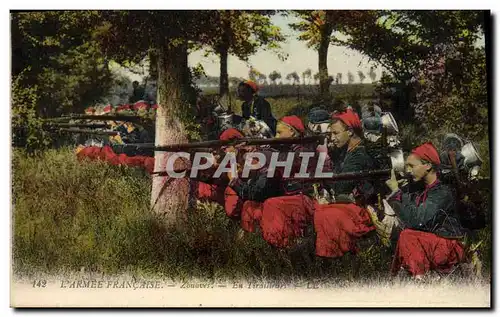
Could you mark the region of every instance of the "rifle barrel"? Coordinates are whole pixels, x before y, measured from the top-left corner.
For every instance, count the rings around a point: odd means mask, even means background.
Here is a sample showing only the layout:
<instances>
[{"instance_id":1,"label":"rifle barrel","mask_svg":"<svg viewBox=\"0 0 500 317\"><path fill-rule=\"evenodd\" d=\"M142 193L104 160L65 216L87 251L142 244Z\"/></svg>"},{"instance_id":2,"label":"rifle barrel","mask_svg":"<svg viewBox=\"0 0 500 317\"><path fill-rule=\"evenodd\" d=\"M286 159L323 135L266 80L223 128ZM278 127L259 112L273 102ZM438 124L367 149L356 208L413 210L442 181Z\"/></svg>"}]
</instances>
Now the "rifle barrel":
<instances>
[{"instance_id":1,"label":"rifle barrel","mask_svg":"<svg viewBox=\"0 0 500 317\"><path fill-rule=\"evenodd\" d=\"M105 128L109 126L108 124L102 123L75 123L51 122L46 124L49 126L47 127L52 128L66 127L70 128L74 127L79 128Z\"/></svg>"},{"instance_id":2,"label":"rifle barrel","mask_svg":"<svg viewBox=\"0 0 500 317\"><path fill-rule=\"evenodd\" d=\"M244 143L247 145L274 145L297 144L306 144L310 143L321 142L324 140L324 136L309 136L301 138L284 138L262 139L248 138L228 140L218 140L198 142L179 144L175 144L163 146L153 146L146 144L139 147L150 148L156 151L176 152L194 149L198 149L202 148L207 149L240 144Z\"/></svg>"},{"instance_id":3,"label":"rifle barrel","mask_svg":"<svg viewBox=\"0 0 500 317\"><path fill-rule=\"evenodd\" d=\"M333 177L324 178L326 177L319 178L315 177L303 178L284 178L284 180L289 181L295 181L308 183L312 182L331 181L367 180L372 179L389 179L391 176L391 169L385 169L383 170L376 170L364 172L356 172L333 174ZM168 171L159 171L151 173L160 176L169 176ZM177 173L181 173L185 172L189 173L191 169L184 169L180 170L174 170L173 172ZM410 178L410 176L405 176L402 178Z\"/></svg>"},{"instance_id":4,"label":"rifle barrel","mask_svg":"<svg viewBox=\"0 0 500 317\"><path fill-rule=\"evenodd\" d=\"M45 119L42 121L51 122L55 122L73 120L85 120L106 121L151 121L153 120L147 117L123 115L113 115L115 116L107 115L69 115L71 116L66 116L50 118Z\"/></svg>"},{"instance_id":5,"label":"rifle barrel","mask_svg":"<svg viewBox=\"0 0 500 317\"><path fill-rule=\"evenodd\" d=\"M58 129L57 131L73 133L87 134L104 135L110 135L115 136L113 135L118 135L119 133L115 131L100 131L92 130L78 129L64 128L60 128L62 129Z\"/></svg>"},{"instance_id":6,"label":"rifle barrel","mask_svg":"<svg viewBox=\"0 0 500 317\"><path fill-rule=\"evenodd\" d=\"M375 170L363 172L352 172L335 174L331 177L326 178L324 177L299 178L289 178L286 180L292 180L308 182L329 181L343 181L358 180L381 179L385 179L383 178L389 179L391 176L391 169L385 169L381 170Z\"/></svg>"}]
</instances>

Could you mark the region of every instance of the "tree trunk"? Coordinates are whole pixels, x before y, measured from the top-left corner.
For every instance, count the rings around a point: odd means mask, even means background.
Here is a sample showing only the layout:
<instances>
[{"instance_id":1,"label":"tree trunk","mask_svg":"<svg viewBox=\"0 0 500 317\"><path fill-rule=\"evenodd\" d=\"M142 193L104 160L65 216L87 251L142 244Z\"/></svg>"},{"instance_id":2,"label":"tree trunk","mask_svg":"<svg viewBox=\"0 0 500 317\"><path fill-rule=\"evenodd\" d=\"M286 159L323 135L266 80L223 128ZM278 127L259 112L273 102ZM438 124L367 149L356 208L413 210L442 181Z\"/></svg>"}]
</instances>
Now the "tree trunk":
<instances>
[{"instance_id":1,"label":"tree trunk","mask_svg":"<svg viewBox=\"0 0 500 317\"><path fill-rule=\"evenodd\" d=\"M156 117L155 146L159 146L178 143L187 143L188 139L183 125L179 118L182 111L182 107L186 105L185 100L185 87L188 69L187 64L188 53L186 44L175 47L170 46L166 43L160 49L158 59L158 88L157 99L158 107ZM188 208L190 190L189 189L189 180L185 178L172 178L164 176L153 176L151 201L154 212L162 217L166 225L173 225ZM165 171L167 159L174 153L166 152L155 152L155 171ZM187 162L183 164L179 158L174 166L175 169L187 166Z\"/></svg>"},{"instance_id":2,"label":"tree trunk","mask_svg":"<svg viewBox=\"0 0 500 317\"><path fill-rule=\"evenodd\" d=\"M220 61L220 74L219 93L221 97L222 97L228 94L229 92L228 71L228 49L225 47L220 49L219 53Z\"/></svg>"},{"instance_id":3,"label":"tree trunk","mask_svg":"<svg viewBox=\"0 0 500 317\"><path fill-rule=\"evenodd\" d=\"M158 60L156 52L150 51L148 55L149 55L149 63L150 61L149 69L149 73L150 79L151 77L153 81L157 81L158 77Z\"/></svg>"},{"instance_id":4,"label":"tree trunk","mask_svg":"<svg viewBox=\"0 0 500 317\"><path fill-rule=\"evenodd\" d=\"M329 45L330 43L330 38L331 32L327 27L323 27L321 31L321 37L318 50L318 65L320 85L320 95L323 100L329 99L329 89L330 83L329 81L327 61Z\"/></svg>"}]
</instances>

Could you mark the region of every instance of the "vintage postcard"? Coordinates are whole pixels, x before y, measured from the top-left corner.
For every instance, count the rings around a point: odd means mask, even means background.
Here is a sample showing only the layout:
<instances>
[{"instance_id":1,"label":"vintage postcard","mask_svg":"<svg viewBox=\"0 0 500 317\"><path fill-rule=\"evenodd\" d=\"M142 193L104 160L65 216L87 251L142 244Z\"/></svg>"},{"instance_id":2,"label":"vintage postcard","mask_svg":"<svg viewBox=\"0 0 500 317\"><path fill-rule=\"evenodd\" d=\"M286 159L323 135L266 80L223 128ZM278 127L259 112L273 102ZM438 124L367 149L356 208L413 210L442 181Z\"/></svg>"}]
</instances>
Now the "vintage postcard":
<instances>
[{"instance_id":1,"label":"vintage postcard","mask_svg":"<svg viewBox=\"0 0 500 317\"><path fill-rule=\"evenodd\" d=\"M491 308L492 244L491 116L491 20L490 11L459 10L80 10L10 11L11 51L11 307L415 307L464 307Z\"/></svg>"}]
</instances>

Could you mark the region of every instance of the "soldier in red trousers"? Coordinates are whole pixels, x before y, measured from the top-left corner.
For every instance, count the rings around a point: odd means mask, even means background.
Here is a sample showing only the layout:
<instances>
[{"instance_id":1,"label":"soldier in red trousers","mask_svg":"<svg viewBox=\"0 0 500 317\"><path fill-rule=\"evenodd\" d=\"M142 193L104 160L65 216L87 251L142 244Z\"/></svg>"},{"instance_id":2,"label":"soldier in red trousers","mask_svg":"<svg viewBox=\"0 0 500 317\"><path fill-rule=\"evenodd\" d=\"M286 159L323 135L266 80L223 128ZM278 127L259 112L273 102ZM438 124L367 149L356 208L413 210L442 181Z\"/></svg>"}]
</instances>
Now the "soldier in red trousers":
<instances>
[{"instance_id":1,"label":"soldier in red trousers","mask_svg":"<svg viewBox=\"0 0 500 317\"><path fill-rule=\"evenodd\" d=\"M400 232L392 267L392 273L396 274L402 269L407 270L415 279L422 279L427 272L435 270L441 273L450 272L453 267L464 260L464 247L460 241L466 231L461 225L455 210L455 199L449 187L440 182L438 172L441 162L436 148L430 143L426 143L414 149L408 157L406 162L415 182L425 182L425 188L422 192L411 193L407 191L408 187L399 188L399 184L394 175L386 183L392 192L388 199L400 202L399 218L404 229Z\"/></svg>"},{"instance_id":2,"label":"soldier in red trousers","mask_svg":"<svg viewBox=\"0 0 500 317\"><path fill-rule=\"evenodd\" d=\"M260 226L263 238L270 244L279 248L285 248L293 244L296 238L303 236L307 223L312 221L314 207L312 199L307 195L310 188L299 180L292 180L293 176L300 171L302 159L299 154L309 152L315 155L315 149L303 145L297 144L290 147L283 147L279 149L280 154L278 157L281 162L286 161L288 153L293 153L289 177L285 175L280 180L281 195L270 198L264 201L262 209L262 216L260 220ZM296 116L285 116L278 121L277 128L277 137L284 138L290 138L303 137L306 131L302 120ZM308 166L315 166L315 164L308 164Z\"/></svg>"},{"instance_id":3,"label":"soldier in red trousers","mask_svg":"<svg viewBox=\"0 0 500 317\"><path fill-rule=\"evenodd\" d=\"M314 221L314 226L316 233L316 255L321 257L334 258L343 256L346 252L357 253L356 243L358 239L375 229L371 222L370 216L364 207L356 203L358 196L370 196L373 191L372 185L366 181L341 181L331 182L325 181L324 185L332 192L336 202L329 204L315 204ZM332 123L330 127L332 140L335 149L329 153L332 160L334 173L359 172L368 171L373 168L373 160L368 154L363 143L363 135L361 123L358 115L351 109L347 109L345 112L332 115Z\"/></svg>"}]
</instances>

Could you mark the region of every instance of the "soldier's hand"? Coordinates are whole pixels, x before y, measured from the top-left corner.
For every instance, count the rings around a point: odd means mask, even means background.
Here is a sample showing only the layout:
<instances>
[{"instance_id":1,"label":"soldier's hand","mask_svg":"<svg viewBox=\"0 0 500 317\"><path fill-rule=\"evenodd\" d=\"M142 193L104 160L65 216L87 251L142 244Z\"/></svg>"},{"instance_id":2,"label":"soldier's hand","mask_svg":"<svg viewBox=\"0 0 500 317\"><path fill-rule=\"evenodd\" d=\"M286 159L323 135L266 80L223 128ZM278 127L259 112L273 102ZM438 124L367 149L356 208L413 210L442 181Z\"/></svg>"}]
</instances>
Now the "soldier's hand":
<instances>
[{"instance_id":1,"label":"soldier's hand","mask_svg":"<svg viewBox=\"0 0 500 317\"><path fill-rule=\"evenodd\" d=\"M400 179L402 180L398 180L399 186L399 187L403 187L407 185L408 185L408 180L406 179Z\"/></svg>"},{"instance_id":2,"label":"soldier's hand","mask_svg":"<svg viewBox=\"0 0 500 317\"><path fill-rule=\"evenodd\" d=\"M390 179L386 181L386 184L393 192L398 190L399 188L399 183L396 177L394 169L392 169L391 172L391 177Z\"/></svg>"}]
</instances>

